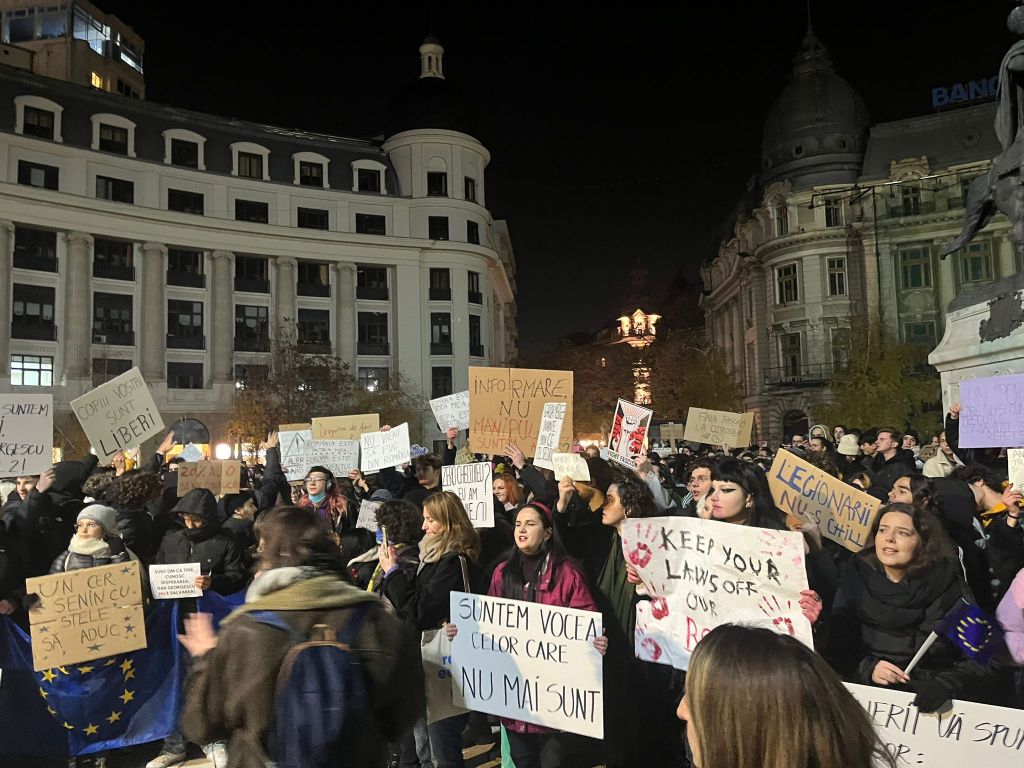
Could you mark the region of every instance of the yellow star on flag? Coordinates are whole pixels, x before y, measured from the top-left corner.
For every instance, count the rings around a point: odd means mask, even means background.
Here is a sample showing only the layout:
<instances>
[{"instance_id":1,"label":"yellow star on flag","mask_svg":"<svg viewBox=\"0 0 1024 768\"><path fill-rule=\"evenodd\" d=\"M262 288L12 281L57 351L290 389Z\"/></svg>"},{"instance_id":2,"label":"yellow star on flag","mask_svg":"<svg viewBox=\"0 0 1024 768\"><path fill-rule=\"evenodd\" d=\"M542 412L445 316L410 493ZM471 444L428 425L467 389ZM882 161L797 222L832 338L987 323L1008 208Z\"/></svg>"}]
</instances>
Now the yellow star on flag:
<instances>
[{"instance_id":1,"label":"yellow star on flag","mask_svg":"<svg viewBox=\"0 0 1024 768\"><path fill-rule=\"evenodd\" d=\"M78 671L83 675L90 673L94 668L90 666L81 666L83 667L78 667Z\"/></svg>"},{"instance_id":2,"label":"yellow star on flag","mask_svg":"<svg viewBox=\"0 0 1024 768\"><path fill-rule=\"evenodd\" d=\"M66 721L63 722L63 727L68 730L74 730L74 726L70 724Z\"/></svg>"},{"instance_id":3,"label":"yellow star on flag","mask_svg":"<svg viewBox=\"0 0 1024 768\"><path fill-rule=\"evenodd\" d=\"M112 657L107 661L105 662L103 666L106 667L112 666L116 664L116 657Z\"/></svg>"},{"instance_id":4,"label":"yellow star on flag","mask_svg":"<svg viewBox=\"0 0 1024 768\"><path fill-rule=\"evenodd\" d=\"M52 669L48 669L43 672L43 679L48 683L53 681L57 676Z\"/></svg>"},{"instance_id":5,"label":"yellow star on flag","mask_svg":"<svg viewBox=\"0 0 1024 768\"><path fill-rule=\"evenodd\" d=\"M112 712L110 716L106 718L108 723L112 724L115 722L120 720L121 714L120 712Z\"/></svg>"},{"instance_id":6,"label":"yellow star on flag","mask_svg":"<svg viewBox=\"0 0 1024 768\"><path fill-rule=\"evenodd\" d=\"M124 680L126 681L135 677L135 670L128 670L124 672Z\"/></svg>"},{"instance_id":7,"label":"yellow star on flag","mask_svg":"<svg viewBox=\"0 0 1024 768\"><path fill-rule=\"evenodd\" d=\"M60 666L56 668L61 672L61 673L65 675L69 675L70 674L65 666Z\"/></svg>"},{"instance_id":8,"label":"yellow star on flag","mask_svg":"<svg viewBox=\"0 0 1024 768\"><path fill-rule=\"evenodd\" d=\"M127 672L132 669L132 662L130 659L126 659L120 666L123 672Z\"/></svg>"},{"instance_id":9,"label":"yellow star on flag","mask_svg":"<svg viewBox=\"0 0 1024 768\"><path fill-rule=\"evenodd\" d=\"M41 697L45 699L44 700L48 697L48 693L42 688L40 686L39 691Z\"/></svg>"},{"instance_id":10,"label":"yellow star on flag","mask_svg":"<svg viewBox=\"0 0 1024 768\"><path fill-rule=\"evenodd\" d=\"M89 724L86 728L82 729L86 735L92 735L96 734L98 730L98 726L93 725Z\"/></svg>"},{"instance_id":11,"label":"yellow star on flag","mask_svg":"<svg viewBox=\"0 0 1024 768\"><path fill-rule=\"evenodd\" d=\"M118 697L126 704L134 699L134 692L125 689L124 693Z\"/></svg>"},{"instance_id":12,"label":"yellow star on flag","mask_svg":"<svg viewBox=\"0 0 1024 768\"><path fill-rule=\"evenodd\" d=\"M53 708L48 706L47 710L52 716L56 716L56 712Z\"/></svg>"}]
</instances>

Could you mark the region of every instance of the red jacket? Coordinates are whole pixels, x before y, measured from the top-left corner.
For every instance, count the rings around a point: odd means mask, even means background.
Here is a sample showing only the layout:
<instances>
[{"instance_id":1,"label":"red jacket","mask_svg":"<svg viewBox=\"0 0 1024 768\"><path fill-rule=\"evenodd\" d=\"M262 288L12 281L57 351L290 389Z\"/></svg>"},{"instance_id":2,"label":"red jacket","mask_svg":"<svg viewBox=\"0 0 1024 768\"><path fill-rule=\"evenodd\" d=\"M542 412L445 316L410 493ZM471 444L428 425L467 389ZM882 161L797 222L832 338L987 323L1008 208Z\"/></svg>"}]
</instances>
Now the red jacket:
<instances>
[{"instance_id":1,"label":"red jacket","mask_svg":"<svg viewBox=\"0 0 1024 768\"><path fill-rule=\"evenodd\" d=\"M535 602L542 604L597 612L598 608L592 596L584 575L572 560L566 559L557 568L557 579L553 578L551 568L544 564L544 572L535 588ZM500 721L504 727L517 733L552 733L557 731L550 728L502 717ZM493 573L487 595L497 597L507 597L503 592L503 574L508 561L497 566Z\"/></svg>"}]
</instances>

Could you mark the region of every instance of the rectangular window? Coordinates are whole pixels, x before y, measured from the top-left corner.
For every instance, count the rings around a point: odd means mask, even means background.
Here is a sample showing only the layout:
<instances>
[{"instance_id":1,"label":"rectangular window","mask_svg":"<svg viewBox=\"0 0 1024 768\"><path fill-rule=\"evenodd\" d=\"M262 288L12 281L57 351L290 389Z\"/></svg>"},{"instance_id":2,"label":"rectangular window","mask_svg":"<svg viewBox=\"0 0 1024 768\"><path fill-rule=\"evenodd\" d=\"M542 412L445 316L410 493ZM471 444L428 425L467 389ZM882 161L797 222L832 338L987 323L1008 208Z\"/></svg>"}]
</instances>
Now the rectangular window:
<instances>
[{"instance_id":1,"label":"rectangular window","mask_svg":"<svg viewBox=\"0 0 1024 768\"><path fill-rule=\"evenodd\" d=\"M451 316L449 313L430 313L431 337L431 355L452 355Z\"/></svg>"},{"instance_id":2,"label":"rectangular window","mask_svg":"<svg viewBox=\"0 0 1024 768\"><path fill-rule=\"evenodd\" d=\"M838 227L842 226L842 204L840 200L831 198L827 198L824 202L825 223L826 227Z\"/></svg>"},{"instance_id":3,"label":"rectangular window","mask_svg":"<svg viewBox=\"0 0 1024 768\"><path fill-rule=\"evenodd\" d=\"M482 341L481 318L477 315L469 315L469 355L475 357L484 357L484 349Z\"/></svg>"},{"instance_id":4,"label":"rectangular window","mask_svg":"<svg viewBox=\"0 0 1024 768\"><path fill-rule=\"evenodd\" d=\"M264 159L262 155L244 152L238 152L238 176L241 177L255 179L264 179L264 170L263 163Z\"/></svg>"},{"instance_id":5,"label":"rectangular window","mask_svg":"<svg viewBox=\"0 0 1024 768\"><path fill-rule=\"evenodd\" d=\"M966 206L970 185L977 176L975 175L970 176L960 176L958 180L958 188L959 200L957 201L951 200L951 205L955 202L959 208Z\"/></svg>"},{"instance_id":6,"label":"rectangular window","mask_svg":"<svg viewBox=\"0 0 1024 768\"><path fill-rule=\"evenodd\" d=\"M140 94L126 82L118 77L116 85L116 89L118 93L126 97L136 99L140 99Z\"/></svg>"},{"instance_id":7,"label":"rectangular window","mask_svg":"<svg viewBox=\"0 0 1024 768\"><path fill-rule=\"evenodd\" d=\"M91 86L99 90L104 90L104 79L102 75L94 71L91 72L90 81Z\"/></svg>"},{"instance_id":8,"label":"rectangular window","mask_svg":"<svg viewBox=\"0 0 1024 768\"><path fill-rule=\"evenodd\" d=\"M780 335L780 351L784 377L788 380L799 380L802 374L801 338L799 333Z\"/></svg>"},{"instance_id":9,"label":"rectangular window","mask_svg":"<svg viewBox=\"0 0 1024 768\"><path fill-rule=\"evenodd\" d=\"M475 179L468 177L464 177L464 197L466 201L473 202L477 202L476 193L476 186Z\"/></svg>"},{"instance_id":10,"label":"rectangular window","mask_svg":"<svg viewBox=\"0 0 1024 768\"><path fill-rule=\"evenodd\" d=\"M261 202L236 199L235 204L235 216L236 220L257 223L269 223L269 204Z\"/></svg>"},{"instance_id":11,"label":"rectangular window","mask_svg":"<svg viewBox=\"0 0 1024 768\"><path fill-rule=\"evenodd\" d=\"M297 212L297 226L300 228L307 228L325 230L329 229L329 214L327 210L298 207Z\"/></svg>"},{"instance_id":12,"label":"rectangular window","mask_svg":"<svg viewBox=\"0 0 1024 768\"><path fill-rule=\"evenodd\" d=\"M268 260L262 257L235 255L235 275L234 286L236 291L263 293L269 293L269 267Z\"/></svg>"},{"instance_id":13,"label":"rectangular window","mask_svg":"<svg viewBox=\"0 0 1024 768\"><path fill-rule=\"evenodd\" d=\"M358 312L358 355L389 355L388 324L388 313L372 312Z\"/></svg>"},{"instance_id":14,"label":"rectangular window","mask_svg":"<svg viewBox=\"0 0 1024 768\"><path fill-rule=\"evenodd\" d=\"M205 344L203 321L204 308L202 302L197 302L181 300L168 300L167 343L167 348L192 349L205 349Z\"/></svg>"},{"instance_id":15,"label":"rectangular window","mask_svg":"<svg viewBox=\"0 0 1024 768\"><path fill-rule=\"evenodd\" d=\"M132 204L134 201L134 186L133 182L104 176L97 176L96 181L96 197L100 199L104 199L116 202Z\"/></svg>"},{"instance_id":16,"label":"rectangular window","mask_svg":"<svg viewBox=\"0 0 1024 768\"><path fill-rule=\"evenodd\" d=\"M18 180L19 184L54 190L58 190L59 176L59 171L57 167L21 160L18 164Z\"/></svg>"},{"instance_id":17,"label":"rectangular window","mask_svg":"<svg viewBox=\"0 0 1024 768\"><path fill-rule=\"evenodd\" d=\"M439 196L448 197L447 178L447 172L427 172L427 192L428 196Z\"/></svg>"},{"instance_id":18,"label":"rectangular window","mask_svg":"<svg viewBox=\"0 0 1024 768\"><path fill-rule=\"evenodd\" d=\"M842 257L827 259L829 296L847 296L846 259Z\"/></svg>"},{"instance_id":19,"label":"rectangular window","mask_svg":"<svg viewBox=\"0 0 1024 768\"><path fill-rule=\"evenodd\" d=\"M168 210L198 215L204 215L205 211L203 194L173 189L168 189Z\"/></svg>"},{"instance_id":20,"label":"rectangular window","mask_svg":"<svg viewBox=\"0 0 1024 768\"><path fill-rule=\"evenodd\" d=\"M903 216L917 215L921 213L921 196L919 187L912 184L905 184L901 186L901 212Z\"/></svg>"},{"instance_id":21,"label":"rectangular window","mask_svg":"<svg viewBox=\"0 0 1024 768\"><path fill-rule=\"evenodd\" d=\"M429 274L430 283L429 290L429 300L447 301L451 300L451 293L450 270L447 268L431 268Z\"/></svg>"},{"instance_id":22,"label":"rectangular window","mask_svg":"<svg viewBox=\"0 0 1024 768\"><path fill-rule=\"evenodd\" d=\"M322 163L299 161L299 184L303 186L324 187L324 167Z\"/></svg>"},{"instance_id":23,"label":"rectangular window","mask_svg":"<svg viewBox=\"0 0 1024 768\"><path fill-rule=\"evenodd\" d=\"M384 300L389 299L387 267L364 267L357 267L357 299Z\"/></svg>"},{"instance_id":24,"label":"rectangular window","mask_svg":"<svg viewBox=\"0 0 1024 768\"><path fill-rule=\"evenodd\" d=\"M235 306L235 319L234 350L239 351L245 351L256 352L269 350L269 310L267 306L245 305L239 305Z\"/></svg>"},{"instance_id":25,"label":"rectangular window","mask_svg":"<svg viewBox=\"0 0 1024 768\"><path fill-rule=\"evenodd\" d=\"M380 171L368 169L357 169L357 190L361 192L380 194L381 190L381 182L380 184L381 175Z\"/></svg>"},{"instance_id":26,"label":"rectangular window","mask_svg":"<svg viewBox=\"0 0 1024 768\"><path fill-rule=\"evenodd\" d=\"M480 273L470 271L467 276L468 278L468 299L469 303L483 305L481 286Z\"/></svg>"},{"instance_id":27,"label":"rectangular window","mask_svg":"<svg viewBox=\"0 0 1024 768\"><path fill-rule=\"evenodd\" d=\"M477 222L471 221L467 221L467 242L471 244L480 244L479 226Z\"/></svg>"},{"instance_id":28,"label":"rectangular window","mask_svg":"<svg viewBox=\"0 0 1024 768\"><path fill-rule=\"evenodd\" d=\"M127 128L114 126L101 123L99 127L99 150L125 155L129 154L129 132Z\"/></svg>"},{"instance_id":29,"label":"rectangular window","mask_svg":"<svg viewBox=\"0 0 1024 768\"><path fill-rule=\"evenodd\" d=\"M932 347L936 346L936 339L935 322L921 322L905 323L904 327L905 341L911 344Z\"/></svg>"},{"instance_id":30,"label":"rectangular window","mask_svg":"<svg viewBox=\"0 0 1024 768\"><path fill-rule=\"evenodd\" d=\"M430 239L445 241L449 240L449 222L448 217L438 216L428 216L428 235Z\"/></svg>"},{"instance_id":31,"label":"rectangular window","mask_svg":"<svg viewBox=\"0 0 1024 768\"><path fill-rule=\"evenodd\" d=\"M993 276L993 269L990 245L988 241L971 242L959 255L961 278L962 283L982 282L991 280Z\"/></svg>"},{"instance_id":32,"label":"rectangular window","mask_svg":"<svg viewBox=\"0 0 1024 768\"><path fill-rule=\"evenodd\" d=\"M776 205L773 209L773 217L775 222L776 234L779 238L788 235L789 231L788 208L784 203Z\"/></svg>"},{"instance_id":33,"label":"rectangular window","mask_svg":"<svg viewBox=\"0 0 1024 768\"><path fill-rule=\"evenodd\" d=\"M52 272L57 272L56 239L56 232L32 229L16 225L13 259L13 267Z\"/></svg>"},{"instance_id":34,"label":"rectangular window","mask_svg":"<svg viewBox=\"0 0 1024 768\"><path fill-rule=\"evenodd\" d=\"M134 243L127 241L95 238L93 246L94 255L93 264L93 277L123 280L134 280L135 276L133 262Z\"/></svg>"},{"instance_id":35,"label":"rectangular window","mask_svg":"<svg viewBox=\"0 0 1024 768\"><path fill-rule=\"evenodd\" d=\"M167 385L169 389L204 389L203 363L196 363L167 362Z\"/></svg>"},{"instance_id":36,"label":"rectangular window","mask_svg":"<svg viewBox=\"0 0 1024 768\"><path fill-rule=\"evenodd\" d=\"M26 106L25 105L23 119L23 134L45 139L53 140L54 136L54 127L55 121L53 112Z\"/></svg>"},{"instance_id":37,"label":"rectangular window","mask_svg":"<svg viewBox=\"0 0 1024 768\"><path fill-rule=\"evenodd\" d=\"M269 366L257 364L234 365L235 385L237 389L242 390L257 387L269 380L270 374Z\"/></svg>"},{"instance_id":38,"label":"rectangular window","mask_svg":"<svg viewBox=\"0 0 1024 768\"><path fill-rule=\"evenodd\" d=\"M199 143L181 139L171 139L171 164L182 167L199 168Z\"/></svg>"},{"instance_id":39,"label":"rectangular window","mask_svg":"<svg viewBox=\"0 0 1024 768\"><path fill-rule=\"evenodd\" d=\"M797 263L791 263L776 267L777 300L777 304L787 304L799 302L798 267Z\"/></svg>"},{"instance_id":40,"label":"rectangular window","mask_svg":"<svg viewBox=\"0 0 1024 768\"><path fill-rule=\"evenodd\" d=\"M53 357L32 355L12 354L10 362L11 374L11 384L15 386L53 386Z\"/></svg>"},{"instance_id":41,"label":"rectangular window","mask_svg":"<svg viewBox=\"0 0 1024 768\"><path fill-rule=\"evenodd\" d=\"M442 366L440 367L432 367L431 386L431 398L436 398L445 396L453 393L453 374L451 366Z\"/></svg>"},{"instance_id":42,"label":"rectangular window","mask_svg":"<svg viewBox=\"0 0 1024 768\"><path fill-rule=\"evenodd\" d=\"M56 329L54 323L55 288L49 287L14 283L13 288L11 331L11 338L54 341Z\"/></svg>"},{"instance_id":43,"label":"rectangular window","mask_svg":"<svg viewBox=\"0 0 1024 768\"><path fill-rule=\"evenodd\" d=\"M204 262L204 252L195 250L170 248L168 252L167 281L168 285L175 285L201 288L205 287Z\"/></svg>"},{"instance_id":44,"label":"rectangular window","mask_svg":"<svg viewBox=\"0 0 1024 768\"><path fill-rule=\"evenodd\" d=\"M331 348L330 325L330 310L298 309L298 340L300 351L312 353L329 353Z\"/></svg>"},{"instance_id":45,"label":"rectangular window","mask_svg":"<svg viewBox=\"0 0 1024 768\"><path fill-rule=\"evenodd\" d=\"M299 260L297 268L297 293L301 296L311 296L326 297L330 296L330 282L329 263Z\"/></svg>"},{"instance_id":46,"label":"rectangular window","mask_svg":"<svg viewBox=\"0 0 1024 768\"><path fill-rule=\"evenodd\" d=\"M850 331L846 328L833 328L831 331L831 349L833 372L837 372L845 368L849 364L851 343L850 338Z\"/></svg>"},{"instance_id":47,"label":"rectangular window","mask_svg":"<svg viewBox=\"0 0 1024 768\"><path fill-rule=\"evenodd\" d=\"M93 321L92 336L94 344L123 345L134 346L132 295L96 292L93 298Z\"/></svg>"},{"instance_id":48,"label":"rectangular window","mask_svg":"<svg viewBox=\"0 0 1024 768\"><path fill-rule=\"evenodd\" d=\"M389 386L389 369L386 367L358 367L358 381L360 386L368 392L374 392L387 390Z\"/></svg>"},{"instance_id":49,"label":"rectangular window","mask_svg":"<svg viewBox=\"0 0 1024 768\"><path fill-rule=\"evenodd\" d=\"M356 223L356 232L361 234L382 235L386 235L386 216L380 215L357 213L355 217Z\"/></svg>"},{"instance_id":50,"label":"rectangular window","mask_svg":"<svg viewBox=\"0 0 1024 768\"><path fill-rule=\"evenodd\" d=\"M97 387L108 382L131 369L133 364L131 359L115 358L102 357L104 358L92 358L92 386Z\"/></svg>"},{"instance_id":51,"label":"rectangular window","mask_svg":"<svg viewBox=\"0 0 1024 768\"><path fill-rule=\"evenodd\" d=\"M919 246L900 251L901 288L905 290L932 287L932 277L930 249L926 246Z\"/></svg>"}]
</instances>

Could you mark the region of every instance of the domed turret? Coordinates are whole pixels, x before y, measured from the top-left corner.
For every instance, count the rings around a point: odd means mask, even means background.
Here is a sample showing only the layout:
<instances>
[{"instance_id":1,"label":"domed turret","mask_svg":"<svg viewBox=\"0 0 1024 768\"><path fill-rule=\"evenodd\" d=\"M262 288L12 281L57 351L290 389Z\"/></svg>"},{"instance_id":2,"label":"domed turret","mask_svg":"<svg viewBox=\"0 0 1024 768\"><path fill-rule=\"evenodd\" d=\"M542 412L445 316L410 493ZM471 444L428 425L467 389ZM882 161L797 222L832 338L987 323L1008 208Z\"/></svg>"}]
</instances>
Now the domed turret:
<instances>
[{"instance_id":1,"label":"domed turret","mask_svg":"<svg viewBox=\"0 0 1024 768\"><path fill-rule=\"evenodd\" d=\"M809 26L797 57L791 81L770 109L763 132L761 185L779 179L788 178L796 189L825 184L854 183L860 173L869 122L867 110L859 94L835 72L830 54Z\"/></svg>"},{"instance_id":2,"label":"domed turret","mask_svg":"<svg viewBox=\"0 0 1024 768\"><path fill-rule=\"evenodd\" d=\"M431 35L425 39L419 50L421 58L421 73L419 79L403 91L391 105L387 116L386 136L393 136L404 131L426 129L450 130L475 135L476 125L475 115L471 106L459 88L444 78L443 59L444 49L436 38Z\"/></svg>"}]
</instances>

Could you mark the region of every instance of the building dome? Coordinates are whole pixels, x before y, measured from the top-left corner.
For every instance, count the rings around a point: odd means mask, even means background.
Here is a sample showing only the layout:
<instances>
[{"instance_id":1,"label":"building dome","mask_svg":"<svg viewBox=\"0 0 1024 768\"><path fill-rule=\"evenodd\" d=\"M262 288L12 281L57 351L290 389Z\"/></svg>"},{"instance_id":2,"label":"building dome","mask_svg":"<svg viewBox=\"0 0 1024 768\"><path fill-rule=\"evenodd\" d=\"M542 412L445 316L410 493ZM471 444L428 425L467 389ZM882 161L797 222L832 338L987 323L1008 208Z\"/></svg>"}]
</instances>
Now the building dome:
<instances>
[{"instance_id":1,"label":"building dome","mask_svg":"<svg viewBox=\"0 0 1024 768\"><path fill-rule=\"evenodd\" d=\"M444 49L436 38L431 35L426 38L419 49L421 60L421 74L418 80L402 91L389 108L387 117L386 136L393 136L404 131L422 129L450 130L475 135L476 127L475 112L459 87L445 79L443 71L443 59Z\"/></svg>"},{"instance_id":2,"label":"building dome","mask_svg":"<svg viewBox=\"0 0 1024 768\"><path fill-rule=\"evenodd\" d=\"M809 26L796 60L792 79L770 109L763 131L761 181L762 185L778 179L788 178L796 189L834 183L854 183L860 172L869 124L868 112L860 95L835 72L830 55Z\"/></svg>"}]
</instances>

